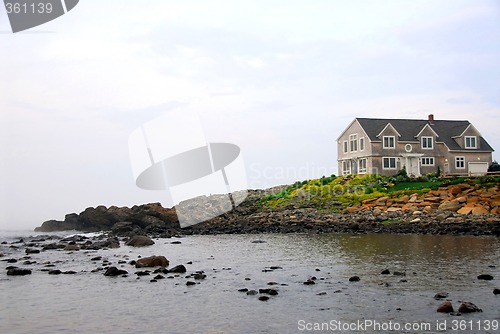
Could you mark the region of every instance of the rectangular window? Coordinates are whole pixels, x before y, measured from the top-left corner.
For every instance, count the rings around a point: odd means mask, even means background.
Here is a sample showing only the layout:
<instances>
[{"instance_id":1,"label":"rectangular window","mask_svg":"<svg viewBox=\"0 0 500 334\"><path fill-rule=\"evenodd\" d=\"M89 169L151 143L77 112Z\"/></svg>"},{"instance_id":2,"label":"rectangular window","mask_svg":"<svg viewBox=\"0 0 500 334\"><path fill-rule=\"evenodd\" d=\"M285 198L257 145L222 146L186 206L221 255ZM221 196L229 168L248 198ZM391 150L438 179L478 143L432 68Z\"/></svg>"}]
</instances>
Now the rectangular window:
<instances>
[{"instance_id":1,"label":"rectangular window","mask_svg":"<svg viewBox=\"0 0 500 334\"><path fill-rule=\"evenodd\" d=\"M350 170L351 164L349 160L343 160L342 163L342 173L343 175L347 175L351 173L351 168Z\"/></svg>"},{"instance_id":2,"label":"rectangular window","mask_svg":"<svg viewBox=\"0 0 500 334\"><path fill-rule=\"evenodd\" d=\"M465 169L465 157L461 156L457 156L456 158L455 156L455 165L456 169Z\"/></svg>"},{"instance_id":3,"label":"rectangular window","mask_svg":"<svg viewBox=\"0 0 500 334\"><path fill-rule=\"evenodd\" d=\"M421 137L421 145L422 149L433 149L433 138L431 137Z\"/></svg>"},{"instance_id":4,"label":"rectangular window","mask_svg":"<svg viewBox=\"0 0 500 334\"><path fill-rule=\"evenodd\" d=\"M365 157L364 159L360 159L358 163L358 173L361 174L365 174L367 171L367 160Z\"/></svg>"},{"instance_id":5,"label":"rectangular window","mask_svg":"<svg viewBox=\"0 0 500 334\"><path fill-rule=\"evenodd\" d=\"M421 165L424 166L434 166L435 164L435 162L434 157L422 157L421 160Z\"/></svg>"},{"instance_id":6,"label":"rectangular window","mask_svg":"<svg viewBox=\"0 0 500 334\"><path fill-rule=\"evenodd\" d=\"M362 138L359 138L359 149L360 151L364 151L364 146L365 142L364 137L360 137Z\"/></svg>"},{"instance_id":7,"label":"rectangular window","mask_svg":"<svg viewBox=\"0 0 500 334\"><path fill-rule=\"evenodd\" d=\"M350 152L356 152L357 150L357 134L353 134L349 136L350 148Z\"/></svg>"},{"instance_id":8,"label":"rectangular window","mask_svg":"<svg viewBox=\"0 0 500 334\"><path fill-rule=\"evenodd\" d=\"M386 149L394 149L395 147L395 137L393 136L384 136L383 139L383 148Z\"/></svg>"},{"instance_id":9,"label":"rectangular window","mask_svg":"<svg viewBox=\"0 0 500 334\"><path fill-rule=\"evenodd\" d=\"M348 153L348 143L349 142L345 141L343 143L343 153Z\"/></svg>"},{"instance_id":10,"label":"rectangular window","mask_svg":"<svg viewBox=\"0 0 500 334\"><path fill-rule=\"evenodd\" d=\"M468 149L476 149L477 147L476 136L465 136L465 148Z\"/></svg>"},{"instance_id":11,"label":"rectangular window","mask_svg":"<svg viewBox=\"0 0 500 334\"><path fill-rule=\"evenodd\" d=\"M383 169L396 169L396 158L394 157L384 157L383 160Z\"/></svg>"}]
</instances>

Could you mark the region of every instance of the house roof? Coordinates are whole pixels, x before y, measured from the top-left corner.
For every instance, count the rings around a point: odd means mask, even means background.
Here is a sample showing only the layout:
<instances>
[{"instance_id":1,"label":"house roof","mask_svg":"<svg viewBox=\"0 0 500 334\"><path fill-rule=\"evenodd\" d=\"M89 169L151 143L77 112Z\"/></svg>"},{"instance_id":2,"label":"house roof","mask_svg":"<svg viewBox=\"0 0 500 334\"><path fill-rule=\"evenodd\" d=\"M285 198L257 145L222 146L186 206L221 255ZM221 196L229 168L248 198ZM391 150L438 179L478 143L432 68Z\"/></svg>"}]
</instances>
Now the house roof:
<instances>
[{"instance_id":1,"label":"house roof","mask_svg":"<svg viewBox=\"0 0 500 334\"><path fill-rule=\"evenodd\" d=\"M365 118L355 118L359 123L371 141L380 141L380 138L377 137L389 122L396 130L402 136L397 139L400 141L417 141L417 136L427 124L439 137L438 141L443 143L451 150L463 150L455 141L453 137L461 136L464 132L472 124L468 121L464 120L433 120L431 124L428 120L406 119L387 119ZM492 147L488 144L484 138L480 136L479 143L482 151L494 151Z\"/></svg>"}]
</instances>

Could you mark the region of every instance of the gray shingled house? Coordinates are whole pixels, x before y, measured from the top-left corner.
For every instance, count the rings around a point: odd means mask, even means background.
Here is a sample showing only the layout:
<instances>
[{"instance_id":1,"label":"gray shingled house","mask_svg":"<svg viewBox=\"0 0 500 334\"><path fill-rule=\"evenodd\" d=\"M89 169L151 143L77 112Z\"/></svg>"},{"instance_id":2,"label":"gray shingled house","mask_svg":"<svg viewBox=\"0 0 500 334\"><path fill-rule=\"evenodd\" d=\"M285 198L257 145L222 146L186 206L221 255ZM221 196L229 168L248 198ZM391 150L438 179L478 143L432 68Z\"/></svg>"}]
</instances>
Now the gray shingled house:
<instances>
[{"instance_id":1,"label":"gray shingled house","mask_svg":"<svg viewBox=\"0 0 500 334\"><path fill-rule=\"evenodd\" d=\"M435 120L433 115L429 115L428 120L406 119L391 119L355 118L337 139L338 155L338 170L340 175L353 174L371 174L394 175L404 166L409 176L418 176L429 173L435 173L439 168L445 174L485 174L492 161L493 148L488 144L481 134L468 120Z\"/></svg>"}]
</instances>

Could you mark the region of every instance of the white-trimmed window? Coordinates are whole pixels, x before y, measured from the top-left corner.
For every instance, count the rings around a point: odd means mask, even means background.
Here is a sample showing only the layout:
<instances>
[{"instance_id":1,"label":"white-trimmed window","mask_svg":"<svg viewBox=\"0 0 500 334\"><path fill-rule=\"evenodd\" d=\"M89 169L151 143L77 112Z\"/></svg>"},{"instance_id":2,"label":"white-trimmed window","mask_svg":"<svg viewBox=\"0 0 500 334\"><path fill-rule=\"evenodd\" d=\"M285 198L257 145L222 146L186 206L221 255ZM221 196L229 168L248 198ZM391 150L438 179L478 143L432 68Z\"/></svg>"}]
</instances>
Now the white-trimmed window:
<instances>
[{"instance_id":1,"label":"white-trimmed window","mask_svg":"<svg viewBox=\"0 0 500 334\"><path fill-rule=\"evenodd\" d=\"M424 166L433 166L435 165L435 161L434 157L422 157L421 160L421 165Z\"/></svg>"},{"instance_id":2,"label":"white-trimmed window","mask_svg":"<svg viewBox=\"0 0 500 334\"><path fill-rule=\"evenodd\" d=\"M395 147L395 137L393 136L383 136L383 148L386 149L394 149Z\"/></svg>"},{"instance_id":3,"label":"white-trimmed window","mask_svg":"<svg viewBox=\"0 0 500 334\"><path fill-rule=\"evenodd\" d=\"M353 134L349 135L350 148L350 152L357 152L357 134Z\"/></svg>"},{"instance_id":4,"label":"white-trimmed window","mask_svg":"<svg viewBox=\"0 0 500 334\"><path fill-rule=\"evenodd\" d=\"M348 141L343 141L343 153L348 153Z\"/></svg>"},{"instance_id":5,"label":"white-trimmed window","mask_svg":"<svg viewBox=\"0 0 500 334\"><path fill-rule=\"evenodd\" d=\"M476 136L465 136L465 148L468 149L476 149L477 147L477 140Z\"/></svg>"},{"instance_id":6,"label":"white-trimmed window","mask_svg":"<svg viewBox=\"0 0 500 334\"><path fill-rule=\"evenodd\" d=\"M361 159L359 159L358 164L358 174L365 174L367 171L367 159L365 158Z\"/></svg>"},{"instance_id":7,"label":"white-trimmed window","mask_svg":"<svg viewBox=\"0 0 500 334\"><path fill-rule=\"evenodd\" d=\"M365 143L365 139L364 137L360 137L359 140L359 151L364 151Z\"/></svg>"},{"instance_id":8,"label":"white-trimmed window","mask_svg":"<svg viewBox=\"0 0 500 334\"><path fill-rule=\"evenodd\" d=\"M433 137L421 137L421 145L422 149L433 149Z\"/></svg>"},{"instance_id":9,"label":"white-trimmed window","mask_svg":"<svg viewBox=\"0 0 500 334\"><path fill-rule=\"evenodd\" d=\"M465 157L463 156L456 156L455 159L455 165L456 169L465 169Z\"/></svg>"},{"instance_id":10,"label":"white-trimmed window","mask_svg":"<svg viewBox=\"0 0 500 334\"><path fill-rule=\"evenodd\" d=\"M397 167L397 162L396 157L383 157L383 161L382 168L385 169L396 169Z\"/></svg>"},{"instance_id":11,"label":"white-trimmed window","mask_svg":"<svg viewBox=\"0 0 500 334\"><path fill-rule=\"evenodd\" d=\"M351 174L351 164L349 160L343 160L342 163L342 174L345 175Z\"/></svg>"}]
</instances>

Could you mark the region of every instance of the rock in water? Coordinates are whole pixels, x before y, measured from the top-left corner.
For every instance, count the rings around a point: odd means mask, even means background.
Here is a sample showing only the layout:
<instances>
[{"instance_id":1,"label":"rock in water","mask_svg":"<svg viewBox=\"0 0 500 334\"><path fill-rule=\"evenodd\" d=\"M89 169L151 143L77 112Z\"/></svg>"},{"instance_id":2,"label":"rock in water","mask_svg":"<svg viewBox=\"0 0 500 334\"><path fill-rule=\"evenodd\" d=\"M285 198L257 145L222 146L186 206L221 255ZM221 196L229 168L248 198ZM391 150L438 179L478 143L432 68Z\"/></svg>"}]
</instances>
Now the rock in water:
<instances>
[{"instance_id":1,"label":"rock in water","mask_svg":"<svg viewBox=\"0 0 500 334\"><path fill-rule=\"evenodd\" d=\"M96 250L104 248L118 248L120 247L119 242L120 241L114 238L107 238L109 239L95 242L88 247L88 248Z\"/></svg>"},{"instance_id":2,"label":"rock in water","mask_svg":"<svg viewBox=\"0 0 500 334\"><path fill-rule=\"evenodd\" d=\"M454 312L454 310L451 302L447 301L443 303L437 308L437 312L444 313L450 313Z\"/></svg>"},{"instance_id":3,"label":"rock in water","mask_svg":"<svg viewBox=\"0 0 500 334\"><path fill-rule=\"evenodd\" d=\"M168 270L169 273L185 273L187 271L185 266L183 265L179 265L175 266Z\"/></svg>"},{"instance_id":4,"label":"rock in water","mask_svg":"<svg viewBox=\"0 0 500 334\"><path fill-rule=\"evenodd\" d=\"M441 293L437 293L434 297L434 299L439 300L437 299L442 299L447 298L449 294L445 292L439 292Z\"/></svg>"},{"instance_id":5,"label":"rock in water","mask_svg":"<svg viewBox=\"0 0 500 334\"><path fill-rule=\"evenodd\" d=\"M206 279L207 275L202 272L198 272L193 275L193 276L195 280L202 280Z\"/></svg>"},{"instance_id":6,"label":"rock in water","mask_svg":"<svg viewBox=\"0 0 500 334\"><path fill-rule=\"evenodd\" d=\"M138 235L131 237L126 243L126 245L136 247L141 247L153 245L155 242L151 239L149 237L140 235Z\"/></svg>"},{"instance_id":7,"label":"rock in water","mask_svg":"<svg viewBox=\"0 0 500 334\"><path fill-rule=\"evenodd\" d=\"M496 295L500 294L500 289L496 288L493 290L494 295L495 294Z\"/></svg>"},{"instance_id":8,"label":"rock in water","mask_svg":"<svg viewBox=\"0 0 500 334\"><path fill-rule=\"evenodd\" d=\"M493 280L493 276L488 274L483 274L478 276L477 275L477 279L482 280Z\"/></svg>"},{"instance_id":9,"label":"rock in water","mask_svg":"<svg viewBox=\"0 0 500 334\"><path fill-rule=\"evenodd\" d=\"M355 282L360 281L360 277L357 276L353 276L349 278L349 282Z\"/></svg>"},{"instance_id":10,"label":"rock in water","mask_svg":"<svg viewBox=\"0 0 500 334\"><path fill-rule=\"evenodd\" d=\"M137 260L135 265L137 267L135 268L150 267L160 266L164 268L169 266L169 262L166 257L162 256L149 256L151 257L142 258Z\"/></svg>"},{"instance_id":11,"label":"rock in water","mask_svg":"<svg viewBox=\"0 0 500 334\"><path fill-rule=\"evenodd\" d=\"M79 251L80 249L80 247L78 245L74 244L69 244L63 249L66 251Z\"/></svg>"},{"instance_id":12,"label":"rock in water","mask_svg":"<svg viewBox=\"0 0 500 334\"><path fill-rule=\"evenodd\" d=\"M7 271L7 275L12 276L21 276L28 275L32 274L32 271L30 269L16 268L12 268Z\"/></svg>"},{"instance_id":13,"label":"rock in water","mask_svg":"<svg viewBox=\"0 0 500 334\"><path fill-rule=\"evenodd\" d=\"M474 304L470 302L463 302L459 307L458 311L461 313L467 313L478 312L482 312L482 309L479 308Z\"/></svg>"},{"instance_id":14,"label":"rock in water","mask_svg":"<svg viewBox=\"0 0 500 334\"><path fill-rule=\"evenodd\" d=\"M109 267L104 274L104 276L118 276L128 274L128 272L124 270L118 269L119 268L112 266L114 267Z\"/></svg>"}]
</instances>

